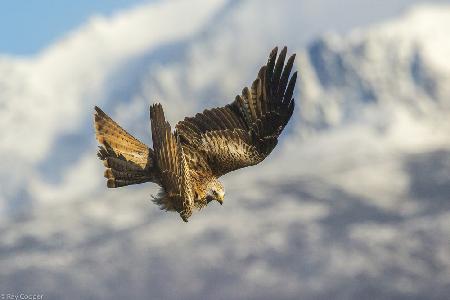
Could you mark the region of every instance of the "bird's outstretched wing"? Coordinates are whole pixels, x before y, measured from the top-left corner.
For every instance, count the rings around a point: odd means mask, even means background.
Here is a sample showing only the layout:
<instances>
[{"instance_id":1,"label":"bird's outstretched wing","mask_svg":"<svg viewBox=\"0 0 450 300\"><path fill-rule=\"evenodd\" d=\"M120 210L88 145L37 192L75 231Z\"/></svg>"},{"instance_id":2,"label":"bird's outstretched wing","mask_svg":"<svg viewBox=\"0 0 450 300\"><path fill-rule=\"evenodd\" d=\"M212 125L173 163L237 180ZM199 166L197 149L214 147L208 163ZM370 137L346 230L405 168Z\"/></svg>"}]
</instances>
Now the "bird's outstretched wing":
<instances>
[{"instance_id":1,"label":"bird's outstretched wing","mask_svg":"<svg viewBox=\"0 0 450 300\"><path fill-rule=\"evenodd\" d=\"M172 133L170 124L166 121L161 104L153 104L150 109L151 126L154 151L157 165L160 171L162 185L166 192L168 197L172 202L173 207L177 210L185 221L192 213L192 209L194 205L194 200L193 193L190 181L188 169L181 145L177 141L175 135Z\"/></svg>"},{"instance_id":2,"label":"bird's outstretched wing","mask_svg":"<svg viewBox=\"0 0 450 300\"><path fill-rule=\"evenodd\" d=\"M294 109L294 99L292 98L297 76L297 71L290 77L295 57L295 54L290 57L285 64L287 50L285 46L277 57L278 48L274 48L270 54L267 64L261 68L256 79L250 88L245 87L240 95L236 96L235 101L224 107L209 109L197 114L193 117L187 117L175 126L181 143L192 145L205 153L214 174L218 177L231 171L248 166L254 165L260 162L269 155L276 145L279 136L291 117Z\"/></svg>"}]
</instances>

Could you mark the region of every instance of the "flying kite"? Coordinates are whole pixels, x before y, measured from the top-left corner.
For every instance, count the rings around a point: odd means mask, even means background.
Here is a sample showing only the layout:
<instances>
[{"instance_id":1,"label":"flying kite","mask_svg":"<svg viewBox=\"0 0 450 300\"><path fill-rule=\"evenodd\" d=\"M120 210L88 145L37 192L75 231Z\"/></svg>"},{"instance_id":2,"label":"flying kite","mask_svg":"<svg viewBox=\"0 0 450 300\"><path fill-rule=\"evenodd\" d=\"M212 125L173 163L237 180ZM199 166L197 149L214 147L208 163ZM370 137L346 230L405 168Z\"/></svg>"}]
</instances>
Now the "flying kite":
<instances>
[{"instance_id":1,"label":"flying kite","mask_svg":"<svg viewBox=\"0 0 450 300\"><path fill-rule=\"evenodd\" d=\"M232 103L222 107L204 110L193 117L187 117L176 125L174 132L166 120L161 103L153 104L150 108L150 116L153 145L152 149L128 133L99 108L95 106L95 132L99 145L98 157L103 161L106 168L104 175L107 179L107 187L113 188L152 181L162 187L161 192L152 200L164 210L178 212L183 220L187 222L192 213L204 207L214 199L223 205L225 190L218 178L234 170L258 164L270 154L277 144L279 136L292 116L294 108L293 93L297 76L297 71L290 77L295 57L295 53L285 62L287 50L285 46L277 57L278 47L271 51L267 64L261 68L251 88L245 87Z\"/></svg>"}]
</instances>

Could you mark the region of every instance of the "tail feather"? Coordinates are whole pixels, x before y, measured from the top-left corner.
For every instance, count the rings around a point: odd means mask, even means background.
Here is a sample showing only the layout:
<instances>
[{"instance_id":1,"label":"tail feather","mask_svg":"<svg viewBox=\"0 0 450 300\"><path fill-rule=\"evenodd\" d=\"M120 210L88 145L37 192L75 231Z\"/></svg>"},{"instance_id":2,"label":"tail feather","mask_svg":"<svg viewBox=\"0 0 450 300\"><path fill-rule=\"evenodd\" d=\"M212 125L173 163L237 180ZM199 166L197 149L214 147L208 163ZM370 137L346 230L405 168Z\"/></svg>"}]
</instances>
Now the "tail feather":
<instances>
[{"instance_id":1,"label":"tail feather","mask_svg":"<svg viewBox=\"0 0 450 300\"><path fill-rule=\"evenodd\" d=\"M107 145L120 155L123 155L126 159L134 162L144 168L145 168L153 154L153 151L147 146L135 138L121 127L105 113L101 109L96 106L95 108L96 112L94 117L96 133L96 137L100 144Z\"/></svg>"},{"instance_id":2,"label":"tail feather","mask_svg":"<svg viewBox=\"0 0 450 300\"><path fill-rule=\"evenodd\" d=\"M103 162L106 168L104 175L107 180L107 186L112 188L152 181L156 182L154 171L154 155L152 150L147 146L135 138L123 129L99 108L95 107L96 112L94 119L97 140L103 145L99 147L98 156Z\"/></svg>"}]
</instances>

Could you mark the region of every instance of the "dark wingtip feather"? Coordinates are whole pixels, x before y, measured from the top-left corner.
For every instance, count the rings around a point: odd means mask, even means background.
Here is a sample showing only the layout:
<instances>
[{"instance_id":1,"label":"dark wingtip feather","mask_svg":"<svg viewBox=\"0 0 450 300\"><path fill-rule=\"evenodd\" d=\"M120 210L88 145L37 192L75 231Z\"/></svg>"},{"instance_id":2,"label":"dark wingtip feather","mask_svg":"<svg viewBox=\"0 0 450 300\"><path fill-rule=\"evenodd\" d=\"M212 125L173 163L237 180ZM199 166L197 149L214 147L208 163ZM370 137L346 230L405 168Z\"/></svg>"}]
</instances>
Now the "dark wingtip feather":
<instances>
[{"instance_id":1,"label":"dark wingtip feather","mask_svg":"<svg viewBox=\"0 0 450 300\"><path fill-rule=\"evenodd\" d=\"M295 106L295 102L294 98L292 98L288 106L288 116L289 116L288 120L290 119L294 110Z\"/></svg>"},{"instance_id":2,"label":"dark wingtip feather","mask_svg":"<svg viewBox=\"0 0 450 300\"><path fill-rule=\"evenodd\" d=\"M99 122L106 117L107 117L106 113L103 112L98 106L94 106L95 113L94 114L94 124L96 131L99 131L100 129L98 122Z\"/></svg>"},{"instance_id":3,"label":"dark wingtip feather","mask_svg":"<svg viewBox=\"0 0 450 300\"><path fill-rule=\"evenodd\" d=\"M94 106L95 111L98 113L102 113L103 112L98 106Z\"/></svg>"},{"instance_id":4,"label":"dark wingtip feather","mask_svg":"<svg viewBox=\"0 0 450 300\"><path fill-rule=\"evenodd\" d=\"M266 65L266 77L268 80L266 81L269 81L272 77L273 71L275 64L276 59L278 51L278 47L274 47L269 56L268 62Z\"/></svg>"},{"instance_id":5,"label":"dark wingtip feather","mask_svg":"<svg viewBox=\"0 0 450 300\"><path fill-rule=\"evenodd\" d=\"M278 50L278 46L275 46L272 50L270 54L269 58L273 58L276 57Z\"/></svg>"},{"instance_id":6,"label":"dark wingtip feather","mask_svg":"<svg viewBox=\"0 0 450 300\"><path fill-rule=\"evenodd\" d=\"M283 70L285 58L287 53L287 49L288 48L284 47L278 56L278 58L276 62L275 70L273 76L273 80L275 85L278 85L280 78L282 70Z\"/></svg>"},{"instance_id":7,"label":"dark wingtip feather","mask_svg":"<svg viewBox=\"0 0 450 300\"><path fill-rule=\"evenodd\" d=\"M292 70L295 58L296 55L294 54L290 56L284 68L283 72L281 76L280 83L278 87L277 96L281 99L282 99L286 91L286 88L288 84L289 76Z\"/></svg>"},{"instance_id":8,"label":"dark wingtip feather","mask_svg":"<svg viewBox=\"0 0 450 300\"><path fill-rule=\"evenodd\" d=\"M284 96L284 102L289 101L292 97L296 82L297 78L298 71L294 72L290 80Z\"/></svg>"},{"instance_id":9,"label":"dark wingtip feather","mask_svg":"<svg viewBox=\"0 0 450 300\"><path fill-rule=\"evenodd\" d=\"M258 74L258 78L263 79L265 71L266 71L266 66L262 66L259 71Z\"/></svg>"},{"instance_id":10,"label":"dark wingtip feather","mask_svg":"<svg viewBox=\"0 0 450 300\"><path fill-rule=\"evenodd\" d=\"M95 119L96 121L102 118L107 117L108 117L106 113L101 109L98 106L94 106L94 109L96 113L95 114Z\"/></svg>"},{"instance_id":11,"label":"dark wingtip feather","mask_svg":"<svg viewBox=\"0 0 450 300\"><path fill-rule=\"evenodd\" d=\"M286 56L287 52L287 48L285 47L284 47L278 56L273 74L272 73L272 78L269 78L270 84L270 89L271 99L273 103L271 103L273 108L278 109L282 103L282 98L278 96L279 88L280 88L282 72L284 67L284 63Z\"/></svg>"}]
</instances>

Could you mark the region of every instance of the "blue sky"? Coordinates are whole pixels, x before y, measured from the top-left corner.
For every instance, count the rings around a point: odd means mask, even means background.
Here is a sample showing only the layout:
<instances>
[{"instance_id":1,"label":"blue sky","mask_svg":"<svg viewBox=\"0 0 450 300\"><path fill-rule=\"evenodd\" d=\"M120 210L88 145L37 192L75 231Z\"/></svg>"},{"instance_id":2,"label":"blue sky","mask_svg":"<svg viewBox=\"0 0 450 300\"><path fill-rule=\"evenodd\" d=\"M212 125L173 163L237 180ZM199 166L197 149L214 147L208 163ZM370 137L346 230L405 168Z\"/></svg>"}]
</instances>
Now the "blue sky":
<instances>
[{"instance_id":1,"label":"blue sky","mask_svg":"<svg viewBox=\"0 0 450 300\"><path fill-rule=\"evenodd\" d=\"M129 8L141 3L149 2L149 0L114 0L108 1L104 0L98 1L86 0L68 1L46 0L21 0L17 1L0 1L0 53L14 55L27 55L34 54L64 35L69 31L81 25L92 15L110 15L125 8Z\"/></svg>"},{"instance_id":2,"label":"blue sky","mask_svg":"<svg viewBox=\"0 0 450 300\"><path fill-rule=\"evenodd\" d=\"M108 16L120 11L144 3L155 2L159 0L99 0L95 1L89 0L68 1L48 0L19 0L15 1L0 1L0 54L19 55L19 56L32 55L37 53L72 30L83 24L90 17L94 15L103 15ZM391 12L387 15L397 14L410 4L417 2L428 2L421 0L403 0L383 1L376 3L369 0L348 0L349 4L355 9L366 11L354 17L362 19L375 21L380 19L379 11ZM312 7L326 7L332 11L337 5L331 1L319 1ZM313 1L304 0L307 8ZM450 0L435 0L429 2L447 2ZM355 20L348 22L357 24L362 22ZM324 22L319 18L317 22Z\"/></svg>"}]
</instances>

